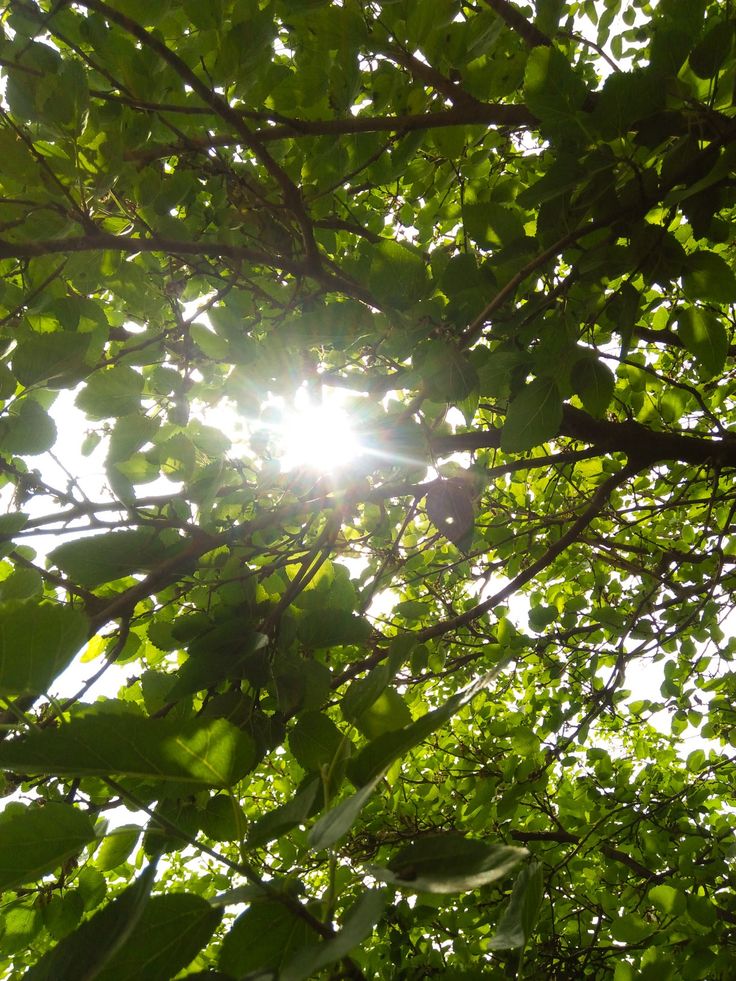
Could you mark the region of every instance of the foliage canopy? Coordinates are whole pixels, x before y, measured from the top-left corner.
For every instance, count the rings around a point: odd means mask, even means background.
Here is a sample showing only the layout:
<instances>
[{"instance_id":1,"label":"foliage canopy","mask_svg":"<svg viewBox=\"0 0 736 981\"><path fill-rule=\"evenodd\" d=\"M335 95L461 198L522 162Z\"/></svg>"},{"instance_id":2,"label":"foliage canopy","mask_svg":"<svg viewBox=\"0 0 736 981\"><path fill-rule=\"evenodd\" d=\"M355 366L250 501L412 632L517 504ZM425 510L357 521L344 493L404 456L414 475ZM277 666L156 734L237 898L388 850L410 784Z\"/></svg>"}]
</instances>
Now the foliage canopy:
<instances>
[{"instance_id":1,"label":"foliage canopy","mask_svg":"<svg viewBox=\"0 0 736 981\"><path fill-rule=\"evenodd\" d=\"M730 2L488 0L6 0L1 12L0 203L0 477L8 507L0 519L0 686L5 807L0 818L0 973L29 979L460 978L729 979L736 956L733 807L736 681L728 617L733 590L736 445L734 20ZM363 445L351 463L328 473L279 464L278 415L298 393L316 403L339 391ZM85 457L102 462L106 491L92 491L76 461ZM58 678L73 663L87 681L76 694L60 693ZM124 685L99 696L91 681L123 671Z\"/></svg>"}]
</instances>

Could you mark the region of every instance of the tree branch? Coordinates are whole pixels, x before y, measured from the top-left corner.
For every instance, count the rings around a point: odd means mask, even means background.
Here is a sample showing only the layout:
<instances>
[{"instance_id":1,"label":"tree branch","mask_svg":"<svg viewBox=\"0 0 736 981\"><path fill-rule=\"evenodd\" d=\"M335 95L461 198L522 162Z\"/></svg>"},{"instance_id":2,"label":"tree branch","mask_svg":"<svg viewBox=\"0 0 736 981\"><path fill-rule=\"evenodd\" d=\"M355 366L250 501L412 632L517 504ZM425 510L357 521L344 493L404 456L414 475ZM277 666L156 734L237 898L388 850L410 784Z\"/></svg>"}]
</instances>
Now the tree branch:
<instances>
[{"instance_id":1,"label":"tree branch","mask_svg":"<svg viewBox=\"0 0 736 981\"><path fill-rule=\"evenodd\" d=\"M599 486L585 510L569 529L540 557L495 594L460 615L441 621L413 634L417 641L422 642L458 629L467 626L504 601L551 564L570 545L576 540L582 530L587 527L604 508L612 492L637 472L637 467L627 463L621 470L611 476Z\"/></svg>"},{"instance_id":2,"label":"tree branch","mask_svg":"<svg viewBox=\"0 0 736 981\"><path fill-rule=\"evenodd\" d=\"M247 126L241 114L220 95L203 82L186 63L162 41L135 21L111 7L102 0L80 0L80 5L99 14L109 21L116 24L158 55L214 112L230 125L242 139L243 144L250 149L281 189L285 204L294 215L299 225L308 262L313 269L319 265L319 254L314 239L311 221L306 211L300 190Z\"/></svg>"},{"instance_id":3,"label":"tree branch","mask_svg":"<svg viewBox=\"0 0 736 981\"><path fill-rule=\"evenodd\" d=\"M394 61L411 72L414 77L451 101L454 105L477 106L482 104L476 98L463 90L460 86L443 75L432 66L399 47L388 46L375 49L382 54L389 60Z\"/></svg>"},{"instance_id":4,"label":"tree branch","mask_svg":"<svg viewBox=\"0 0 736 981\"><path fill-rule=\"evenodd\" d=\"M514 5L507 0L483 0L529 47L541 46L551 46L552 42L549 37L537 28L533 23L526 19Z\"/></svg>"},{"instance_id":5,"label":"tree branch","mask_svg":"<svg viewBox=\"0 0 736 981\"><path fill-rule=\"evenodd\" d=\"M290 119L271 126L253 131L253 136L263 143L314 136L386 132L401 133L427 129L469 125L506 126L512 128L534 127L538 121L523 104L470 103L461 103L450 109L423 113L380 116L361 116L331 119L309 120ZM195 138L188 138L186 143L158 144L125 152L125 160L145 162L196 148L206 151L212 148L231 146L242 142L242 138L235 134ZM163 105L159 111L166 111Z\"/></svg>"},{"instance_id":6,"label":"tree branch","mask_svg":"<svg viewBox=\"0 0 736 981\"><path fill-rule=\"evenodd\" d=\"M579 440L592 445L600 453L622 452L641 466L670 461L706 466L717 464L722 467L736 467L736 437L721 439L665 431L657 432L633 420L615 421L595 418L584 411L565 404L559 435ZM439 436L432 438L431 447L436 454L445 455L460 451L470 451L485 448L499 449L501 442L501 429L488 429L473 432Z\"/></svg>"},{"instance_id":7,"label":"tree branch","mask_svg":"<svg viewBox=\"0 0 736 981\"><path fill-rule=\"evenodd\" d=\"M579 845L583 839L579 836L565 831L532 831L528 832L512 830L509 835L513 840L523 843L527 843L535 841L545 841L563 844ZM647 880L662 878L663 873L657 873L648 868L626 853L608 844L596 842L592 844L595 851L596 846L606 856L625 865L638 875Z\"/></svg>"}]
</instances>

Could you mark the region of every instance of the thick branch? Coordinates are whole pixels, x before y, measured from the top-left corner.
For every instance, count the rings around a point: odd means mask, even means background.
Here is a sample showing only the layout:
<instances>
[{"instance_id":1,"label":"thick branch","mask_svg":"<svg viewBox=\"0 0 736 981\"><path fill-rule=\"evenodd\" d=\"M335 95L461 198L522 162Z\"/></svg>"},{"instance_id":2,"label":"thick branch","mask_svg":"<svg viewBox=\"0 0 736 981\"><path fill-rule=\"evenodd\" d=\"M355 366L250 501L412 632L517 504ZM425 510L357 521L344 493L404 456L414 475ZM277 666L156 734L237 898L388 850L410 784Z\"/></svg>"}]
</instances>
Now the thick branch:
<instances>
[{"instance_id":1,"label":"thick branch","mask_svg":"<svg viewBox=\"0 0 736 981\"><path fill-rule=\"evenodd\" d=\"M530 47L541 46L548 46L552 44L550 38L524 17L509 0L485 0L486 4Z\"/></svg>"},{"instance_id":2,"label":"thick branch","mask_svg":"<svg viewBox=\"0 0 736 981\"><path fill-rule=\"evenodd\" d=\"M641 466L659 462L674 461L700 466L716 465L736 468L736 438L719 439L672 432L658 432L632 420L622 422L596 418L581 410L565 404L560 434L590 444L602 453L621 452ZM500 447L501 429L490 429L466 433L434 437L430 445L436 454L441 455L457 452Z\"/></svg>"},{"instance_id":3,"label":"thick branch","mask_svg":"<svg viewBox=\"0 0 736 981\"><path fill-rule=\"evenodd\" d=\"M698 466L716 465L736 468L736 439L718 439L671 432L657 432L633 420L618 422L594 418L584 411L565 405L561 434L593 444L609 452L623 452L631 459L649 465L659 462L676 461Z\"/></svg>"},{"instance_id":4,"label":"thick branch","mask_svg":"<svg viewBox=\"0 0 736 981\"><path fill-rule=\"evenodd\" d=\"M414 55L398 47L386 47L378 50L388 59L395 62L408 70L417 79L447 98L455 105L466 105L476 106L482 104L476 98L463 90L459 85L447 78L426 62L421 60Z\"/></svg>"},{"instance_id":5,"label":"thick branch","mask_svg":"<svg viewBox=\"0 0 736 981\"><path fill-rule=\"evenodd\" d=\"M360 133L387 132L401 133L427 129L467 125L507 126L512 128L535 127L538 121L523 104L462 103L452 109L422 113L379 116L361 116L331 119L309 120L292 119L252 132L261 143L312 136L337 135L348 135ZM186 144L175 142L127 151L125 155L126 160L147 161L193 149L207 150L242 143L242 138L235 133L187 139Z\"/></svg>"}]
</instances>

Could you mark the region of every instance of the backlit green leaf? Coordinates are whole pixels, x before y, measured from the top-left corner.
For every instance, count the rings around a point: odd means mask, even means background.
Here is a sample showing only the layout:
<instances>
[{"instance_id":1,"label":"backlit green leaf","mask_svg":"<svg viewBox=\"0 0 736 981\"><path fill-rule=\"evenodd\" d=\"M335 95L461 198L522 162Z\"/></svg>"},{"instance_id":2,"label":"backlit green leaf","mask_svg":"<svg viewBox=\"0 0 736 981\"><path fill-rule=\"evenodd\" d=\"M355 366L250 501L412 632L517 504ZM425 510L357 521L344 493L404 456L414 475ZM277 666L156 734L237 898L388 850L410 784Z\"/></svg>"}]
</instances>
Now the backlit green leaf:
<instances>
[{"instance_id":1,"label":"backlit green leaf","mask_svg":"<svg viewBox=\"0 0 736 981\"><path fill-rule=\"evenodd\" d=\"M94 828L89 816L79 809L66 804L51 802L42 806L13 804L0 814L0 890L5 890L34 880L41 875L52 871L64 861L77 853L95 837Z\"/></svg>"},{"instance_id":2,"label":"backlit green leaf","mask_svg":"<svg viewBox=\"0 0 736 981\"><path fill-rule=\"evenodd\" d=\"M56 677L68 666L84 644L88 635L88 621L81 611L73 607L45 602L11 600L0 603L0 690L3 694L44 693Z\"/></svg>"},{"instance_id":3,"label":"backlit green leaf","mask_svg":"<svg viewBox=\"0 0 736 981\"><path fill-rule=\"evenodd\" d=\"M148 718L130 714L100 713L76 718L58 728L32 732L23 738L0 746L0 767L26 773L53 773L60 776L125 776L165 783L173 782L195 787L229 787L246 774L255 762L252 739L223 719L182 721Z\"/></svg>"},{"instance_id":4,"label":"backlit green leaf","mask_svg":"<svg viewBox=\"0 0 736 981\"><path fill-rule=\"evenodd\" d=\"M454 833L427 835L402 848L392 859L388 868L371 867L371 874L380 880L414 892L453 893L472 890L495 881L506 875L528 854L526 849L507 846L487 845L483 842L466 838Z\"/></svg>"},{"instance_id":5,"label":"backlit green leaf","mask_svg":"<svg viewBox=\"0 0 736 981\"><path fill-rule=\"evenodd\" d=\"M510 403L501 438L501 445L505 452L514 453L524 452L554 437L558 432L562 417L562 403L556 383L550 379L538 378L526 386Z\"/></svg>"},{"instance_id":6,"label":"backlit green leaf","mask_svg":"<svg viewBox=\"0 0 736 981\"><path fill-rule=\"evenodd\" d=\"M710 375L718 374L723 369L728 351L728 336L722 322L710 311L700 307L689 306L680 310L677 315L677 332L686 348Z\"/></svg>"}]
</instances>

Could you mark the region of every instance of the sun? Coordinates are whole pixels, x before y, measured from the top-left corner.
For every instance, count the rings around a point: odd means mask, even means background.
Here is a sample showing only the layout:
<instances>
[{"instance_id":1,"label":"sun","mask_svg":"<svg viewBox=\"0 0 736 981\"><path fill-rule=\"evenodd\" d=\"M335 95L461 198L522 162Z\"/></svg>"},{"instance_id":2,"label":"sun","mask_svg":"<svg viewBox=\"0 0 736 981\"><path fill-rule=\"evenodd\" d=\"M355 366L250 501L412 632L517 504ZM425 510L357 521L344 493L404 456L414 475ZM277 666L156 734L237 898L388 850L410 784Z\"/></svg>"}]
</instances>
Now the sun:
<instances>
[{"instance_id":1,"label":"sun","mask_svg":"<svg viewBox=\"0 0 736 981\"><path fill-rule=\"evenodd\" d=\"M306 388L300 388L295 395L292 404L284 406L281 419L277 427L276 438L281 466L284 471L305 467L325 473L333 472L349 465L364 451L351 420L351 414L335 393L326 392L318 399L311 397Z\"/></svg>"}]
</instances>

